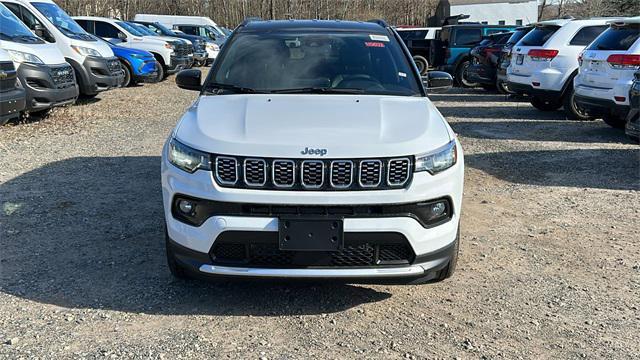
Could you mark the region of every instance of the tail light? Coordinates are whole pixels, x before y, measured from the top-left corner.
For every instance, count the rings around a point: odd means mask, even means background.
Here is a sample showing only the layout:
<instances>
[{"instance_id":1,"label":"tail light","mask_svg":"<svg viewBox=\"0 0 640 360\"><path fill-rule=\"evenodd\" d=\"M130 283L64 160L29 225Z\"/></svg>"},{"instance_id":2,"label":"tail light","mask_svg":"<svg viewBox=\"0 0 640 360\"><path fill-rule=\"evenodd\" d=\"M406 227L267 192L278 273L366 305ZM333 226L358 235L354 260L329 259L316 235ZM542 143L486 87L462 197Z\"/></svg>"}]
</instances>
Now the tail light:
<instances>
[{"instance_id":1,"label":"tail light","mask_svg":"<svg viewBox=\"0 0 640 360\"><path fill-rule=\"evenodd\" d=\"M557 56L559 52L558 50L537 49L533 49L528 52L528 56L534 61L550 61Z\"/></svg>"},{"instance_id":2,"label":"tail light","mask_svg":"<svg viewBox=\"0 0 640 360\"><path fill-rule=\"evenodd\" d=\"M582 66L583 62L583 53L582 51L579 55L577 61L578 59L579 66Z\"/></svg>"},{"instance_id":3,"label":"tail light","mask_svg":"<svg viewBox=\"0 0 640 360\"><path fill-rule=\"evenodd\" d=\"M607 60L611 67L617 69L636 69L640 68L640 55L634 54L613 54L608 57Z\"/></svg>"}]
</instances>

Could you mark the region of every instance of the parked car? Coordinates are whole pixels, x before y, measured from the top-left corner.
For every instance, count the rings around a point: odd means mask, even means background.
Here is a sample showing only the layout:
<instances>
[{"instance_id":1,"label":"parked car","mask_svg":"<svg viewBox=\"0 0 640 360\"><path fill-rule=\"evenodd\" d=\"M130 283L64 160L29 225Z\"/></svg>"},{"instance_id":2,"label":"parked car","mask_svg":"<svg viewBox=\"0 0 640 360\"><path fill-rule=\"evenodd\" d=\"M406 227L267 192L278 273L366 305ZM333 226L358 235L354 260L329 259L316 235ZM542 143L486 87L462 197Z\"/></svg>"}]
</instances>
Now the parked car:
<instances>
[{"instance_id":1,"label":"parked car","mask_svg":"<svg viewBox=\"0 0 640 360\"><path fill-rule=\"evenodd\" d=\"M634 72L640 69L640 17L636 17L613 22L610 27L594 40L579 56L579 72L574 81L575 93L575 101L578 107L591 116L602 117L605 122L613 127L624 128L630 107L628 94L634 77Z\"/></svg>"},{"instance_id":2,"label":"parked car","mask_svg":"<svg viewBox=\"0 0 640 360\"><path fill-rule=\"evenodd\" d=\"M418 69L422 75L426 74L430 66L428 59L430 58L430 50L432 42L439 35L440 27L417 28L418 27L397 27L396 30L411 53Z\"/></svg>"},{"instance_id":3,"label":"parked car","mask_svg":"<svg viewBox=\"0 0 640 360\"><path fill-rule=\"evenodd\" d=\"M237 27L202 86L200 69L179 72L175 82L182 88L200 92L200 97L178 123L164 146L161 171L167 237L166 245L169 268L177 278L194 274L235 277L331 279L356 282L422 282L442 280L452 275L457 261L464 172L462 149L452 129L430 101L408 51L384 22L360 22L317 20L288 20L280 21L250 21ZM433 80L451 87L452 77L442 73L424 79L430 86Z\"/></svg>"},{"instance_id":4,"label":"parked car","mask_svg":"<svg viewBox=\"0 0 640 360\"><path fill-rule=\"evenodd\" d=\"M222 45L226 40L227 35L223 29L218 24L208 17L194 16L163 15L150 14L138 14L134 17L134 21L141 21L158 22L170 28L176 29L176 25L199 25L210 29L218 42L217 45ZM205 36L204 34L199 36Z\"/></svg>"},{"instance_id":5,"label":"parked car","mask_svg":"<svg viewBox=\"0 0 640 360\"><path fill-rule=\"evenodd\" d=\"M445 25L440 32L440 38L434 41L430 51L430 65L436 67L440 70L445 71L454 76L457 84L463 87L474 87L480 85L467 79L467 71L471 63L472 58L470 54L470 50L483 40L485 36L496 33L512 31L516 26L475 24Z\"/></svg>"},{"instance_id":6,"label":"parked car","mask_svg":"<svg viewBox=\"0 0 640 360\"><path fill-rule=\"evenodd\" d=\"M147 36L141 33L135 28L123 21L109 18L93 17L75 17L74 19L88 32L103 39L120 46L142 50L152 53L160 65L158 68L158 78L163 79L168 75L180 71L191 64L193 59L189 57L191 49L181 39L180 41Z\"/></svg>"},{"instance_id":7,"label":"parked car","mask_svg":"<svg viewBox=\"0 0 640 360\"><path fill-rule=\"evenodd\" d=\"M630 109L627 120L625 128L625 132L629 138L637 143L640 141L640 71L636 71L629 95Z\"/></svg>"},{"instance_id":8,"label":"parked car","mask_svg":"<svg viewBox=\"0 0 640 360\"><path fill-rule=\"evenodd\" d=\"M209 42L207 49L209 52L210 57L209 61L213 61L217 56L221 48L226 41L226 37L218 35L213 27L206 25L177 24L172 26L175 31L179 31L186 34L201 36L207 38Z\"/></svg>"},{"instance_id":9,"label":"parked car","mask_svg":"<svg viewBox=\"0 0 640 360\"><path fill-rule=\"evenodd\" d=\"M531 104L538 109L544 111L554 111L564 106L568 118L586 120L592 119L585 111L578 108L575 102L573 81L578 72L578 56L594 39L608 27L607 22L611 19L599 19L581 20L565 19L545 21L536 23L534 28L518 42L514 48L511 65L507 68L508 87L515 92L530 95Z\"/></svg>"},{"instance_id":10,"label":"parked car","mask_svg":"<svg viewBox=\"0 0 640 360\"><path fill-rule=\"evenodd\" d=\"M119 86L122 82L124 75L119 62L108 45L98 41L92 36L86 32L63 10L51 0L0 0L10 10L39 37L43 39L48 43L55 45L62 54L67 63L73 67L80 94L86 97L93 97L99 93Z\"/></svg>"},{"instance_id":11,"label":"parked car","mask_svg":"<svg viewBox=\"0 0 640 360\"><path fill-rule=\"evenodd\" d=\"M160 66L152 53L146 51L119 46L99 38L102 41L106 41L120 61L125 74L122 85L120 86L125 87L135 85L141 82L152 83L159 81L158 74L158 67Z\"/></svg>"},{"instance_id":12,"label":"parked car","mask_svg":"<svg viewBox=\"0 0 640 360\"><path fill-rule=\"evenodd\" d=\"M467 78L470 82L480 84L484 89L492 90L497 87L497 70L498 64L501 58L502 48L506 45L507 41L513 34L512 32L505 32L488 35L475 47L470 52L472 59L472 64L467 71Z\"/></svg>"},{"instance_id":13,"label":"parked car","mask_svg":"<svg viewBox=\"0 0 640 360\"><path fill-rule=\"evenodd\" d=\"M5 51L0 48L0 126L5 124L11 120L19 117L21 112L25 109L26 95L24 90L17 79L17 73L10 55ZM4 37L4 32L2 32L2 37Z\"/></svg>"},{"instance_id":14,"label":"parked car","mask_svg":"<svg viewBox=\"0 0 640 360\"><path fill-rule=\"evenodd\" d=\"M26 111L33 114L38 113L43 114L53 107L66 105L74 103L79 95L79 91L73 69L66 61L59 49L53 44L48 43L36 36L4 5L0 4L0 19L2 23L0 30L0 48L6 50L13 61L21 87L26 91ZM9 85L13 81L9 79Z\"/></svg>"},{"instance_id":15,"label":"parked car","mask_svg":"<svg viewBox=\"0 0 640 360\"><path fill-rule=\"evenodd\" d=\"M520 27L515 29L505 45L503 46L500 54L500 58L497 64L496 86L499 92L504 93L514 93L508 88L507 79L507 69L510 65L513 48L525 35L533 29L532 25L531 26Z\"/></svg>"},{"instance_id":16,"label":"parked car","mask_svg":"<svg viewBox=\"0 0 640 360\"><path fill-rule=\"evenodd\" d=\"M194 49L191 41L179 38L173 37L168 37L159 35L145 26L134 22L124 22L128 25L135 29L145 37L150 37L159 39L164 40L170 42L182 43L181 48L187 47L185 51L190 60L188 65L183 68L186 69L191 68L195 64L194 53Z\"/></svg>"},{"instance_id":17,"label":"parked car","mask_svg":"<svg viewBox=\"0 0 640 360\"><path fill-rule=\"evenodd\" d=\"M159 35L179 38L190 41L192 43L194 50L194 59L196 67L206 65L209 59L209 55L207 49L207 41L204 37L186 34L181 32L176 32L157 22L151 22L135 21L135 23L142 25ZM217 51L213 54L217 56Z\"/></svg>"}]
</instances>

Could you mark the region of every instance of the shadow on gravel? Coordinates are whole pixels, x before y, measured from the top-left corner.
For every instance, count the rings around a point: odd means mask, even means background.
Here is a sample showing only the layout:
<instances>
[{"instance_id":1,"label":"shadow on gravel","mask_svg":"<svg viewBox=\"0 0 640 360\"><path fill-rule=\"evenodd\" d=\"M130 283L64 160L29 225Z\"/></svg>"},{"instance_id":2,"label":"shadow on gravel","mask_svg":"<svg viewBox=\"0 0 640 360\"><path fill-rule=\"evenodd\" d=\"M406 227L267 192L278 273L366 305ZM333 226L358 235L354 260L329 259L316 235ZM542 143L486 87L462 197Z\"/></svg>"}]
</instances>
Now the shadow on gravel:
<instances>
[{"instance_id":1,"label":"shadow on gravel","mask_svg":"<svg viewBox=\"0 0 640 360\"><path fill-rule=\"evenodd\" d=\"M530 141L551 141L585 143L632 143L625 135L623 130L613 128L600 121L579 122L575 121L554 121L534 120L528 121L462 122L454 122L450 124L455 132L465 137L483 139L515 140Z\"/></svg>"},{"instance_id":2,"label":"shadow on gravel","mask_svg":"<svg viewBox=\"0 0 640 360\"><path fill-rule=\"evenodd\" d=\"M238 282L232 283L185 282L172 280L165 263L159 157L129 157L97 158L76 158L50 164L18 177L0 185L0 292L42 303L73 308L105 309L158 314L195 314L272 316L339 312L362 304L386 300L391 294L364 287L335 284L319 285Z\"/></svg>"},{"instance_id":3,"label":"shadow on gravel","mask_svg":"<svg viewBox=\"0 0 640 360\"><path fill-rule=\"evenodd\" d=\"M640 148L635 147L627 149L587 149L573 150L504 152L469 155L464 156L466 165L483 171L503 180L515 183L543 186L558 186L582 188L593 188L617 190L640 190L640 179L638 175L640 160Z\"/></svg>"}]
</instances>

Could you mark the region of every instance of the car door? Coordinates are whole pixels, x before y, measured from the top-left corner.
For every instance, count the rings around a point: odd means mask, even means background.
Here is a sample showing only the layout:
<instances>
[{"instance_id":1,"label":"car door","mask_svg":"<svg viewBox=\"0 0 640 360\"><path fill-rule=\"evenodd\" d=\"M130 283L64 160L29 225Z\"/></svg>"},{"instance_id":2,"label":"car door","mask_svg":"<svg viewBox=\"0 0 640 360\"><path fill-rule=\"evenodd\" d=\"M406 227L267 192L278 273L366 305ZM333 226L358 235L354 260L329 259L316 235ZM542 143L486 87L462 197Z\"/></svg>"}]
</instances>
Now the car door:
<instances>
[{"instance_id":1,"label":"car door","mask_svg":"<svg viewBox=\"0 0 640 360\"><path fill-rule=\"evenodd\" d=\"M111 24L107 22L97 20L94 23L95 30L94 35L95 35L103 39L122 46L130 47L129 43L124 41L119 37L119 33L122 33L118 28Z\"/></svg>"}]
</instances>

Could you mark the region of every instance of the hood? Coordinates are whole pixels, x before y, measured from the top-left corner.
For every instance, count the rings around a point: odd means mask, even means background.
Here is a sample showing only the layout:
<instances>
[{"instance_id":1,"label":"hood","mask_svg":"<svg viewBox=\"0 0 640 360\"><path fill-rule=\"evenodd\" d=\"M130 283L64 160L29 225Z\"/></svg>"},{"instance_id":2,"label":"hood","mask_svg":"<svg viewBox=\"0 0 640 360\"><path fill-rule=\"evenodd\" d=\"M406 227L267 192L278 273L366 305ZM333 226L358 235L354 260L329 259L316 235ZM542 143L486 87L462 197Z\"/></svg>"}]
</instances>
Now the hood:
<instances>
[{"instance_id":1,"label":"hood","mask_svg":"<svg viewBox=\"0 0 640 360\"><path fill-rule=\"evenodd\" d=\"M185 40L176 37L158 36L144 36L145 39L160 40L160 41L169 42L185 42Z\"/></svg>"},{"instance_id":2,"label":"hood","mask_svg":"<svg viewBox=\"0 0 640 360\"><path fill-rule=\"evenodd\" d=\"M424 153L444 145L451 140L450 129L442 116L429 100L423 97L332 95L254 95L232 95L202 96L186 113L176 129L175 135L178 140L191 147L211 153L252 156L295 158L305 157L300 153L305 149L327 149L326 158L348 158L404 156Z\"/></svg>"},{"instance_id":3,"label":"hood","mask_svg":"<svg viewBox=\"0 0 640 360\"><path fill-rule=\"evenodd\" d=\"M132 55L136 55L140 56L149 57L153 58L153 54L147 51L141 50L140 49L128 48L116 45L110 45L111 48L115 55L119 57L127 57Z\"/></svg>"},{"instance_id":4,"label":"hood","mask_svg":"<svg viewBox=\"0 0 640 360\"><path fill-rule=\"evenodd\" d=\"M39 58L47 65L55 65L64 64L66 60L63 55L55 44L43 43L45 44L25 44L16 42L4 41L0 41L0 45L3 49L19 51L36 55Z\"/></svg>"}]
</instances>

